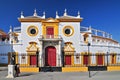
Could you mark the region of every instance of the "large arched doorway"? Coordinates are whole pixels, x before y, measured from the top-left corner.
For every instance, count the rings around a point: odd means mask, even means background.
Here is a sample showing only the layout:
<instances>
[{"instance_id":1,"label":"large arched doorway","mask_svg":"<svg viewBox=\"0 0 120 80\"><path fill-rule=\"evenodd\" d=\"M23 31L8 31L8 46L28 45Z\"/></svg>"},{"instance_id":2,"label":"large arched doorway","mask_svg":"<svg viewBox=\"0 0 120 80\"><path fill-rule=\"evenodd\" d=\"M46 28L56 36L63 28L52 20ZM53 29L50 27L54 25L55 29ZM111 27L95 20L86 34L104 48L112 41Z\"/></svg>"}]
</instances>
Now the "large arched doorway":
<instances>
[{"instance_id":1,"label":"large arched doorway","mask_svg":"<svg viewBox=\"0 0 120 80\"><path fill-rule=\"evenodd\" d=\"M49 46L45 48L45 66L56 66L56 48L52 46Z\"/></svg>"}]
</instances>

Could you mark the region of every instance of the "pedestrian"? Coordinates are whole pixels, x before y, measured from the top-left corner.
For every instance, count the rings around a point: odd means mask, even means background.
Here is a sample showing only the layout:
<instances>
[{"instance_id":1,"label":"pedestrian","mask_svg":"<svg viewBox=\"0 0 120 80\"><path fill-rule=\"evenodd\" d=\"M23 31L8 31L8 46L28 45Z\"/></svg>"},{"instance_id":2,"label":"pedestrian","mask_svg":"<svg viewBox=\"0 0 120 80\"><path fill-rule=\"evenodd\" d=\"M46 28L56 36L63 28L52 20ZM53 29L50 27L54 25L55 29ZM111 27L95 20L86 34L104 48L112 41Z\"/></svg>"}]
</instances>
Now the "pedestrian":
<instances>
[{"instance_id":1,"label":"pedestrian","mask_svg":"<svg viewBox=\"0 0 120 80\"><path fill-rule=\"evenodd\" d=\"M20 73L19 64L16 64L15 67L15 76L18 77Z\"/></svg>"}]
</instances>

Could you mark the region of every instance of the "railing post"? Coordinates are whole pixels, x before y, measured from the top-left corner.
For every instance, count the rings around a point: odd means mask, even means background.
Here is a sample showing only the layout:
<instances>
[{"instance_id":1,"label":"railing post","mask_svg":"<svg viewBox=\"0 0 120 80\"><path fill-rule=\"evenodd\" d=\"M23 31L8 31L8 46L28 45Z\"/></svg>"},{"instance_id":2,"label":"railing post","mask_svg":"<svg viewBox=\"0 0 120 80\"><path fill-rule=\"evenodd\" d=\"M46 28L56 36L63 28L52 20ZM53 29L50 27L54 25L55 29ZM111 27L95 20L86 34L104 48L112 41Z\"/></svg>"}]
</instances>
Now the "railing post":
<instances>
[{"instance_id":1,"label":"railing post","mask_svg":"<svg viewBox=\"0 0 120 80\"><path fill-rule=\"evenodd\" d=\"M63 51L62 53L62 66L64 67L65 62L64 64L65 60L64 62L65 59L64 58L65 56Z\"/></svg>"},{"instance_id":2,"label":"railing post","mask_svg":"<svg viewBox=\"0 0 120 80\"><path fill-rule=\"evenodd\" d=\"M88 46L87 44L88 48L88 57L89 63L88 61L89 66L88 67L90 66L90 49L89 48L91 44L88 42ZM89 71L89 79L91 77L90 70Z\"/></svg>"},{"instance_id":3,"label":"railing post","mask_svg":"<svg viewBox=\"0 0 120 80\"><path fill-rule=\"evenodd\" d=\"M107 67L108 65L108 51L107 53Z\"/></svg>"}]
</instances>

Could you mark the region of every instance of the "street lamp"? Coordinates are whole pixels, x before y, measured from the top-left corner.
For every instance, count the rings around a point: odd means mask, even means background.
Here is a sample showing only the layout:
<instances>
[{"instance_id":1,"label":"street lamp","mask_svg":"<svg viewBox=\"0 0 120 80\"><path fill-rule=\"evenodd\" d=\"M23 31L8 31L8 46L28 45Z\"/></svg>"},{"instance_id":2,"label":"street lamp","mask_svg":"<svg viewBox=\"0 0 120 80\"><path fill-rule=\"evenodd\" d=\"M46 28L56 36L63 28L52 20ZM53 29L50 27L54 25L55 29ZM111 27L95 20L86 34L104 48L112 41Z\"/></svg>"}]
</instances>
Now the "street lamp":
<instances>
[{"instance_id":1,"label":"street lamp","mask_svg":"<svg viewBox=\"0 0 120 80\"><path fill-rule=\"evenodd\" d=\"M108 65L108 56L109 52L107 52L107 67Z\"/></svg>"},{"instance_id":2,"label":"street lamp","mask_svg":"<svg viewBox=\"0 0 120 80\"><path fill-rule=\"evenodd\" d=\"M90 45L89 41L87 47L88 45L88 62L89 60L88 64L90 67L90 56L89 52L90 54L90 49L89 48L91 44ZM90 73L90 69L89 72L89 79L91 77Z\"/></svg>"},{"instance_id":3,"label":"street lamp","mask_svg":"<svg viewBox=\"0 0 120 80\"><path fill-rule=\"evenodd\" d=\"M109 59L108 61L109 58L110 48L109 44L110 46L110 42L108 42L108 46L107 57L107 67L109 64Z\"/></svg>"},{"instance_id":4,"label":"street lamp","mask_svg":"<svg viewBox=\"0 0 120 80\"><path fill-rule=\"evenodd\" d=\"M38 62L39 52L38 47L36 53L36 60L37 58L36 62L38 68Z\"/></svg>"},{"instance_id":5,"label":"street lamp","mask_svg":"<svg viewBox=\"0 0 120 80\"><path fill-rule=\"evenodd\" d=\"M14 57L12 53L13 52L12 48L13 50L13 40L11 40L11 47L10 58L10 65L13 65L14 63L14 58L13 60Z\"/></svg>"}]
</instances>

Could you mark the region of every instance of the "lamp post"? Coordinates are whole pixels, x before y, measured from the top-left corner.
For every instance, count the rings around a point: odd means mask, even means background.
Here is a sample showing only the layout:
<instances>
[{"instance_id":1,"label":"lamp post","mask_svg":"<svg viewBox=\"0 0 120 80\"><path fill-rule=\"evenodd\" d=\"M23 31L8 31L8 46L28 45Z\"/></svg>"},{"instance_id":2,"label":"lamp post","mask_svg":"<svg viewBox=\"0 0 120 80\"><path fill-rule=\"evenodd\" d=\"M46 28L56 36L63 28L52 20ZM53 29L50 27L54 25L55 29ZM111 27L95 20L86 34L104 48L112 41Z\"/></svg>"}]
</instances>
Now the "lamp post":
<instances>
[{"instance_id":1,"label":"lamp post","mask_svg":"<svg viewBox=\"0 0 120 80\"><path fill-rule=\"evenodd\" d=\"M37 47L36 58L36 64L38 68L38 64L39 60L38 62L39 56L39 51Z\"/></svg>"},{"instance_id":2,"label":"lamp post","mask_svg":"<svg viewBox=\"0 0 120 80\"><path fill-rule=\"evenodd\" d=\"M108 65L108 56L109 52L107 52L107 67Z\"/></svg>"},{"instance_id":3,"label":"lamp post","mask_svg":"<svg viewBox=\"0 0 120 80\"><path fill-rule=\"evenodd\" d=\"M90 55L89 52L90 54L90 49L89 49L91 44L88 42L88 46L87 44L88 48L88 64L90 67ZM91 77L90 70L89 71L89 79Z\"/></svg>"},{"instance_id":4,"label":"lamp post","mask_svg":"<svg viewBox=\"0 0 120 80\"><path fill-rule=\"evenodd\" d=\"M13 49L12 51L13 47L13 40L11 40L11 48L10 59L10 65L13 65L14 64L13 53L12 55Z\"/></svg>"},{"instance_id":5,"label":"lamp post","mask_svg":"<svg viewBox=\"0 0 120 80\"><path fill-rule=\"evenodd\" d=\"M107 57L107 67L109 64L109 59L108 61L109 57L108 58L110 51L109 47L110 48L109 44L111 43L109 41L108 46Z\"/></svg>"},{"instance_id":6,"label":"lamp post","mask_svg":"<svg viewBox=\"0 0 120 80\"><path fill-rule=\"evenodd\" d=\"M12 54L13 52L13 41L12 28L10 26L10 46L11 50L10 57L10 64L8 66L8 74L7 78L14 78L15 76L15 70L14 72L15 66L14 67L15 62L15 58L13 57L16 57Z\"/></svg>"}]
</instances>

